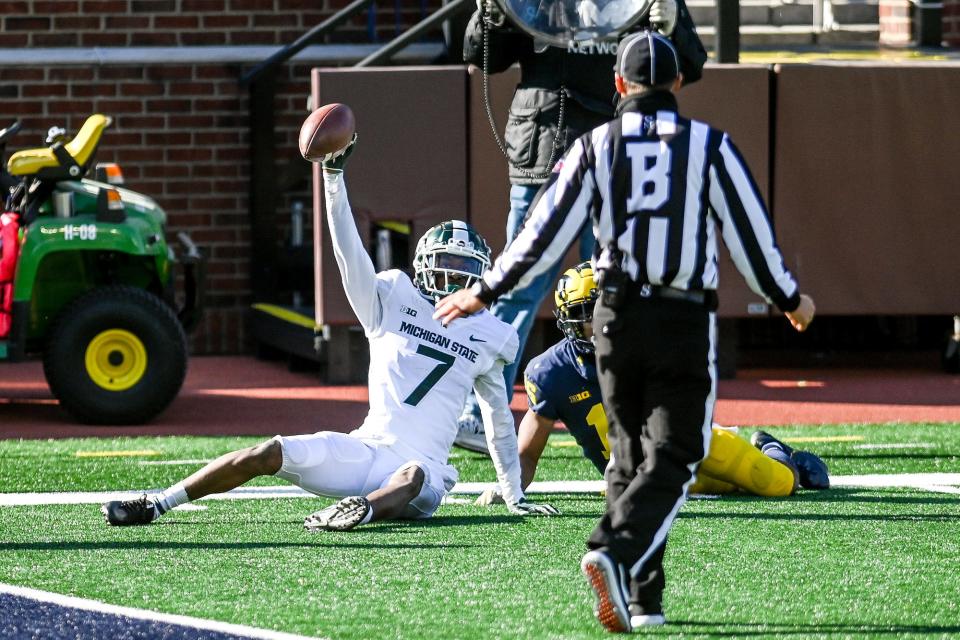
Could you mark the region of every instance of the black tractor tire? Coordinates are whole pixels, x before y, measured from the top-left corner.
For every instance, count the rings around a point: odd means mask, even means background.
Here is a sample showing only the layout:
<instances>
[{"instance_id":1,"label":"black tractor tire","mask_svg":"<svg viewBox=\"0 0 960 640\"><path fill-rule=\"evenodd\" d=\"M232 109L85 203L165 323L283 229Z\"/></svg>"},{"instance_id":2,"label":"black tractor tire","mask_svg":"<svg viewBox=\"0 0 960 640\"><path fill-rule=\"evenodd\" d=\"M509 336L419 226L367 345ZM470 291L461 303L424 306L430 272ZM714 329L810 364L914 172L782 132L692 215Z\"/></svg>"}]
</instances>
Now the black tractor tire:
<instances>
[{"instance_id":1,"label":"black tractor tire","mask_svg":"<svg viewBox=\"0 0 960 640\"><path fill-rule=\"evenodd\" d=\"M58 317L50 334L44 354L44 372L50 388L65 410L81 423L109 425L133 425L146 423L166 408L178 394L185 377L187 366L187 342L185 333L173 310L157 296L136 287L117 285L95 289L72 302Z\"/></svg>"}]
</instances>

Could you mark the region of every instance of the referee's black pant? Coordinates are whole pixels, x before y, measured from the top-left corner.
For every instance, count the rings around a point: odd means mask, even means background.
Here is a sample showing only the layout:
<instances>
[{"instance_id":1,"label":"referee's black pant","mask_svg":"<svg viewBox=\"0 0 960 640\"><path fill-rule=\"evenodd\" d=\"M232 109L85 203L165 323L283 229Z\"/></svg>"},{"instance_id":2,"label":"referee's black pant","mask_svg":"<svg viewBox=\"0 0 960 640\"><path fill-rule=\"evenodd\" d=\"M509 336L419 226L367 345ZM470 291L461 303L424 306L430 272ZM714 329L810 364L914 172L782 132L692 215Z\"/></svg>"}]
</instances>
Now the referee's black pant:
<instances>
[{"instance_id":1,"label":"referee's black pant","mask_svg":"<svg viewBox=\"0 0 960 640\"><path fill-rule=\"evenodd\" d=\"M715 394L715 316L707 307L686 301L641 297L638 291L631 291L619 309L611 309L598 301L593 320L599 378L609 427L610 461L607 471L607 511L588 541L588 548L604 548L631 573L631 613L660 613L664 579L662 562L668 533L709 446Z\"/></svg>"}]
</instances>

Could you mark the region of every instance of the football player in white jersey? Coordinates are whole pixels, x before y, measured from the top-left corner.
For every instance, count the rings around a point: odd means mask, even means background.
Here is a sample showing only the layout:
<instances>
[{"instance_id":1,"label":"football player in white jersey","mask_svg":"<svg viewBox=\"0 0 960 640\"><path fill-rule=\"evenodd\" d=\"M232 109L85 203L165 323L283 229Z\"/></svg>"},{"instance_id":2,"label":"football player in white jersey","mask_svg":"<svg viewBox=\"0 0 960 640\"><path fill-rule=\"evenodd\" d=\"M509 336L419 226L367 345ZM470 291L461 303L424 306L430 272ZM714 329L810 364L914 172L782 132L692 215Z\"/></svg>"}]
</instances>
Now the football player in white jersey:
<instances>
[{"instance_id":1,"label":"football player in white jersey","mask_svg":"<svg viewBox=\"0 0 960 640\"><path fill-rule=\"evenodd\" d=\"M457 429L457 417L471 387L476 390L487 426L488 444L509 511L521 515L556 515L553 506L527 502L522 491L516 434L503 383L503 365L515 359L519 341L515 329L485 311L446 328L433 317L435 301L476 281L490 264L490 251L485 241L468 223L450 220L429 229L416 245L413 281L399 269L377 273L355 227L343 178L343 166L355 143L322 161L328 227L347 297L370 343L369 393L370 410L362 425L348 434L326 431L294 437L278 436L257 446L228 453L158 495L105 503L101 508L108 525L146 525L178 505L233 488L261 475L275 475L318 495L344 499L307 517L303 526L309 530L346 530L371 521L395 518L426 518L432 515L459 477L447 460Z\"/></svg>"}]
</instances>

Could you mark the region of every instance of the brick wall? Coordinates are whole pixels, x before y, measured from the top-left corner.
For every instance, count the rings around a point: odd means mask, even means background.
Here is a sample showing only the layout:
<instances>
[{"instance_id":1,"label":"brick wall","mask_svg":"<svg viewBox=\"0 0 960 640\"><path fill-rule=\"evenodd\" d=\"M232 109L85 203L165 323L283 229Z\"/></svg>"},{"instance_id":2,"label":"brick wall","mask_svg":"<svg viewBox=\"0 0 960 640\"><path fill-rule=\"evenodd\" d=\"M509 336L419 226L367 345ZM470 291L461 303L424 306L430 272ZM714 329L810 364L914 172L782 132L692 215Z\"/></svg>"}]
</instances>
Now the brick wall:
<instances>
[{"instance_id":1,"label":"brick wall","mask_svg":"<svg viewBox=\"0 0 960 640\"><path fill-rule=\"evenodd\" d=\"M267 45L291 42L305 31L348 4L350 0L0 0L0 47L200 46L209 45ZM390 38L396 31L398 24L412 24L420 18L423 10L440 7L440 0L393 0L374 11L373 29L377 39ZM329 42L355 42L368 39L368 13L363 13L329 37Z\"/></svg>"},{"instance_id":2,"label":"brick wall","mask_svg":"<svg viewBox=\"0 0 960 640\"><path fill-rule=\"evenodd\" d=\"M879 0L879 12L880 30L879 41L880 45L901 47L909 45L913 39L911 13L911 5L909 0Z\"/></svg>"},{"instance_id":3,"label":"brick wall","mask_svg":"<svg viewBox=\"0 0 960 640\"><path fill-rule=\"evenodd\" d=\"M20 119L25 129L15 138L16 148L40 144L48 127L58 123L75 132L89 114L99 112L113 116L114 124L106 131L99 147L98 160L120 162L129 187L153 197L168 213L170 239L185 230L208 254L209 313L192 340L195 353L237 352L245 347L242 318L250 300L248 198L249 159L247 93L238 83L240 66L220 64L12 67L0 69L0 124ZM296 147L296 135L304 114L309 87L309 66L288 64L278 85L277 110L277 156L285 162ZM305 184L292 194L309 200L309 186Z\"/></svg>"},{"instance_id":4,"label":"brick wall","mask_svg":"<svg viewBox=\"0 0 960 640\"><path fill-rule=\"evenodd\" d=\"M901 47L916 43L916 38L914 33L915 7L909 0L880 0L879 8L880 24L880 32L879 41L881 45ZM944 0L942 12L942 40L948 46L956 47L960 45L960 0Z\"/></svg>"},{"instance_id":5,"label":"brick wall","mask_svg":"<svg viewBox=\"0 0 960 640\"><path fill-rule=\"evenodd\" d=\"M949 46L960 47L960 0L945 0L943 4L943 39Z\"/></svg>"},{"instance_id":6,"label":"brick wall","mask_svg":"<svg viewBox=\"0 0 960 640\"><path fill-rule=\"evenodd\" d=\"M24 49L53 48L67 63L40 63L0 64L0 127L20 118L25 128L11 143L9 151L40 144L47 129L57 123L75 132L91 113L101 112L115 118L101 142L97 160L120 162L130 188L155 198L168 214L170 240L183 229L208 253L208 314L192 338L193 353L236 353L249 348L243 322L251 301L250 278L248 91L237 83L244 70L269 55L245 63L165 63L163 49L144 63L93 63L79 61L96 46L122 52L128 47L217 45L223 47L288 44L349 1L339 0L0 0L0 49L22 53ZM279 72L275 105L278 171L296 154L298 130L306 111L311 63L286 63ZM306 180L286 196L277 208L281 242L286 236L290 199L301 198L310 210L310 186ZM362 14L331 40L362 43L367 41L367 14ZM382 12L377 17L377 39L391 38L397 27L392 2L389 16ZM400 18L412 22L420 18L420 0L402 0ZM438 6L441 0L429 0L424 6Z\"/></svg>"}]
</instances>

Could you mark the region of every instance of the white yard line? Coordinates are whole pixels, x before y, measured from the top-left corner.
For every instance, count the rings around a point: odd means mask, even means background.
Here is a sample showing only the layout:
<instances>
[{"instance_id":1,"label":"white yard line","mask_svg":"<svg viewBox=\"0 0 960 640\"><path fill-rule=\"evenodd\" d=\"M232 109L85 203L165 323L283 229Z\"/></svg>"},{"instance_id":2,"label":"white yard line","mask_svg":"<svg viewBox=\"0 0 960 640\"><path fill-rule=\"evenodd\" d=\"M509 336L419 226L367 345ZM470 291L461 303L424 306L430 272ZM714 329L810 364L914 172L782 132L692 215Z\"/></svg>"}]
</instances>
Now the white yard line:
<instances>
[{"instance_id":1,"label":"white yard line","mask_svg":"<svg viewBox=\"0 0 960 640\"><path fill-rule=\"evenodd\" d=\"M865 488L910 488L945 493L960 493L960 473L922 473L918 474L887 474L831 476L832 487ZM64 505L69 504L99 504L111 500L125 500L138 497L144 493L158 493L160 489L144 489L135 491L35 493L0 493L0 506ZM230 500L296 498L312 497L314 495L292 485L281 486L241 487L226 493L214 494L206 497L201 500ZM605 487L605 482L601 480L587 481L552 481L531 483L528 493L599 494ZM494 486L492 482L457 483L450 494L476 495Z\"/></svg>"},{"instance_id":2,"label":"white yard line","mask_svg":"<svg viewBox=\"0 0 960 640\"><path fill-rule=\"evenodd\" d=\"M315 640L309 637L247 626L174 614L167 614L141 609L113 605L93 600L0 583L0 594L6 594L70 608L137 619L147 621L231 634L244 637L267 640Z\"/></svg>"},{"instance_id":3,"label":"white yard line","mask_svg":"<svg viewBox=\"0 0 960 640\"><path fill-rule=\"evenodd\" d=\"M942 493L960 494L960 489L955 485L960 485L960 473L921 473L917 474L874 474L831 477L831 487L874 488L910 488Z\"/></svg>"},{"instance_id":4,"label":"white yard line","mask_svg":"<svg viewBox=\"0 0 960 640\"><path fill-rule=\"evenodd\" d=\"M920 443L877 443L853 445L853 449L879 450L888 449L928 449L935 448L937 445L933 443Z\"/></svg>"}]
</instances>

